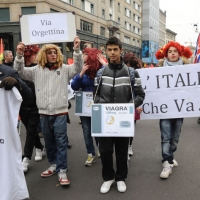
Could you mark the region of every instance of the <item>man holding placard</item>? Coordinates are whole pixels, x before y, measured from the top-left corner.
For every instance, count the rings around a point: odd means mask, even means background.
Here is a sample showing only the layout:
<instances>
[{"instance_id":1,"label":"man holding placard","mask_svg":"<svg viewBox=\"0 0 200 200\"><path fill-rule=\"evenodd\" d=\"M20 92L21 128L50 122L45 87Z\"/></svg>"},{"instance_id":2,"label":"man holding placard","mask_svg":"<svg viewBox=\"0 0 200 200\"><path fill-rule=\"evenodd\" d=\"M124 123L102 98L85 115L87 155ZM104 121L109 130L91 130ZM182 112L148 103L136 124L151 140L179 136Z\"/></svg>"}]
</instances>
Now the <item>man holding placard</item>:
<instances>
[{"instance_id":1,"label":"man holding placard","mask_svg":"<svg viewBox=\"0 0 200 200\"><path fill-rule=\"evenodd\" d=\"M137 71L132 68L128 68L124 63L121 57L122 49L122 45L120 39L113 37L109 38L106 44L106 52L109 58L108 65L101 69L97 72L95 80L94 97L94 103L102 104L109 103L113 107L115 106L111 104L121 104L123 108L123 103L135 103L135 108L142 104L145 96L145 94L142 88L141 80ZM106 193L109 191L114 179L117 183L117 187L119 192L126 192L126 186L125 181L128 172L127 159L129 141L129 137L112 137L99 137L99 148L103 167L102 174L104 182L100 190L101 193ZM116 159L116 173L113 167L113 145L115 145ZM134 118L134 115L131 116Z\"/></svg>"},{"instance_id":2,"label":"man holding placard","mask_svg":"<svg viewBox=\"0 0 200 200\"><path fill-rule=\"evenodd\" d=\"M17 55L14 62L14 67L19 73L22 78L34 82L35 86L36 99L39 112L41 116L41 122L42 130L45 142L45 146L48 160L51 165L48 169L41 173L41 177L47 177L51 176L57 172L59 181L61 185L69 185L70 183L66 173L67 171L67 136L66 131L68 107L68 83L70 79L80 72L83 65L83 58L82 53L80 50L80 40L77 35L74 39L74 63L71 65L67 65L63 64L63 56L58 46L51 44L47 44L42 47L38 53L37 59L39 64L30 68L24 67L24 60L23 56L24 50L24 44L20 43L17 47Z\"/></svg>"}]
</instances>

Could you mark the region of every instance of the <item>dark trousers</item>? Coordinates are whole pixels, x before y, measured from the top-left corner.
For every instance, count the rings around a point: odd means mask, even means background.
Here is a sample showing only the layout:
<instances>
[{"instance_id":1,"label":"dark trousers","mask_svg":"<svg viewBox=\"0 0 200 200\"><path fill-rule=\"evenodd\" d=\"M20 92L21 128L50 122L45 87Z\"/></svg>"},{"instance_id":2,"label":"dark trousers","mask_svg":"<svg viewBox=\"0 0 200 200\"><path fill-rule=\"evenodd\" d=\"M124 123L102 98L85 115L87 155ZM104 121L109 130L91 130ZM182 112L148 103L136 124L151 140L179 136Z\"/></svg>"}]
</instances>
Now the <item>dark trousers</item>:
<instances>
[{"instance_id":1,"label":"dark trousers","mask_svg":"<svg viewBox=\"0 0 200 200\"><path fill-rule=\"evenodd\" d=\"M102 163L103 167L102 172L102 176L105 182L106 181L112 180L114 179L117 181L123 181L127 178L128 168L127 157L128 153L129 137L99 137L99 147L101 158ZM113 167L113 148L115 145L116 163L116 173Z\"/></svg>"},{"instance_id":2,"label":"dark trousers","mask_svg":"<svg viewBox=\"0 0 200 200\"><path fill-rule=\"evenodd\" d=\"M37 110L20 110L20 114L21 120L24 125L26 129L26 139L24 149L24 153L23 157L27 157L27 158L31 159L34 147L39 149L43 149L43 147L44 147L40 141L40 140L39 136L37 132L37 128L40 118L40 116Z\"/></svg>"}]
</instances>

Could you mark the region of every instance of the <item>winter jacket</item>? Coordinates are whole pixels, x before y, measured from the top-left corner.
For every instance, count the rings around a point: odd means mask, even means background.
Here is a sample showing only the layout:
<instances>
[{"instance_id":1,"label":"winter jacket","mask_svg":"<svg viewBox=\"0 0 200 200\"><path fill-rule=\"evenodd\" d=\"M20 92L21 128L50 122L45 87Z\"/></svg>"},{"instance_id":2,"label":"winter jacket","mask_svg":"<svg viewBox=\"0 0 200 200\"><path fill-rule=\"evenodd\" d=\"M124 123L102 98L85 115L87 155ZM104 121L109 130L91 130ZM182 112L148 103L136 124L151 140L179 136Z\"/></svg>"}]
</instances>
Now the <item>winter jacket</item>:
<instances>
[{"instance_id":1,"label":"winter jacket","mask_svg":"<svg viewBox=\"0 0 200 200\"><path fill-rule=\"evenodd\" d=\"M20 93L23 99L23 101L30 101L32 99L33 95L31 89L27 86L25 82L23 81L22 80L17 72L17 71L12 68L2 64L0 64L0 81L1 81L5 78L10 76L11 77L15 78L18 82L18 85L17 83L16 87Z\"/></svg>"},{"instance_id":2,"label":"winter jacket","mask_svg":"<svg viewBox=\"0 0 200 200\"><path fill-rule=\"evenodd\" d=\"M120 64L116 64L114 65L110 63L106 67L99 70L98 71L95 80L95 86L93 94L94 102L95 103L129 103L133 102L133 98L134 98L135 108L136 108L142 104L145 97L145 93L144 92L141 84L141 80L137 71L132 68L128 68L122 61Z\"/></svg>"},{"instance_id":3,"label":"winter jacket","mask_svg":"<svg viewBox=\"0 0 200 200\"><path fill-rule=\"evenodd\" d=\"M75 76L72 81L71 86L74 91L76 91L80 89L81 87L82 89L82 91L86 91L93 92L94 86L94 80L89 78L90 77L86 74L83 75L81 79L80 74L79 74Z\"/></svg>"},{"instance_id":4,"label":"winter jacket","mask_svg":"<svg viewBox=\"0 0 200 200\"><path fill-rule=\"evenodd\" d=\"M54 115L68 112L68 92L67 88L69 80L73 77L78 73L80 73L81 69L83 65L83 59L82 52L76 51L78 52L74 52L74 64L68 65L63 64L59 69L50 70L47 67L43 68L41 66L37 65L33 67L29 68L30 67L24 67L24 57L16 56L14 63L14 67L19 73L22 78L30 81L34 82L35 86L36 101L40 114L50 115Z\"/></svg>"}]
</instances>

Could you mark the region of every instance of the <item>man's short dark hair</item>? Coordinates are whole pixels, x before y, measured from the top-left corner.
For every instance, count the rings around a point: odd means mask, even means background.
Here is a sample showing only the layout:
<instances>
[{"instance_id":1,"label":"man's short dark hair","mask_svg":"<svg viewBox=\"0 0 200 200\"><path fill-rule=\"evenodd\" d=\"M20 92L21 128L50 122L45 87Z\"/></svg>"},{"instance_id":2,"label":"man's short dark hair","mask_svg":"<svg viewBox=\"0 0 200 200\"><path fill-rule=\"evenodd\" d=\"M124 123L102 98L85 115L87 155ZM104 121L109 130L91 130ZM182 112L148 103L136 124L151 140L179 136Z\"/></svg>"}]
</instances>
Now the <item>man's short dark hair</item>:
<instances>
[{"instance_id":1,"label":"man's short dark hair","mask_svg":"<svg viewBox=\"0 0 200 200\"><path fill-rule=\"evenodd\" d=\"M108 45L115 45L119 46L120 49L122 49L122 43L121 42L118 38L114 37L110 37L106 43L106 49Z\"/></svg>"}]
</instances>

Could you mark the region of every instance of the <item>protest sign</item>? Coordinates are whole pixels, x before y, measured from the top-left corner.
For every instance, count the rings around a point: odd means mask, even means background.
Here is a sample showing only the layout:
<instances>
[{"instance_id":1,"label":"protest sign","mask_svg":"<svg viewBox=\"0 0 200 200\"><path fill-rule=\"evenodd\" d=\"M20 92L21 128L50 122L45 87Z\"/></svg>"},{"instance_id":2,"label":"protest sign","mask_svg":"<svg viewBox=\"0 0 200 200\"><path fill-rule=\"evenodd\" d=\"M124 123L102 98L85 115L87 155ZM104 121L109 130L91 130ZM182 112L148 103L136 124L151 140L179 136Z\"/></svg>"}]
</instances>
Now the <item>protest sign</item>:
<instances>
[{"instance_id":1,"label":"protest sign","mask_svg":"<svg viewBox=\"0 0 200 200\"><path fill-rule=\"evenodd\" d=\"M92 107L92 118L91 122L92 126L92 136L97 137L133 137L134 135L134 112L135 108L133 103L126 104L122 103L123 104L93 104Z\"/></svg>"},{"instance_id":2,"label":"protest sign","mask_svg":"<svg viewBox=\"0 0 200 200\"><path fill-rule=\"evenodd\" d=\"M25 45L32 44L53 43L73 41L75 36L76 36L75 15L70 12L66 13L48 13L38 14L28 15L24 15L20 18L20 22L22 41Z\"/></svg>"},{"instance_id":3,"label":"protest sign","mask_svg":"<svg viewBox=\"0 0 200 200\"><path fill-rule=\"evenodd\" d=\"M92 110L91 110L93 102L93 93L91 92L85 92L79 91L75 93L75 115L82 116L91 116L91 114Z\"/></svg>"},{"instance_id":4,"label":"protest sign","mask_svg":"<svg viewBox=\"0 0 200 200\"><path fill-rule=\"evenodd\" d=\"M137 70L141 78L143 87L145 92L145 99L142 106L143 110L141 114L141 119L155 119L176 118L195 117L200 116L200 80L200 64L191 64L189 65L183 65L173 66L142 69Z\"/></svg>"}]
</instances>

